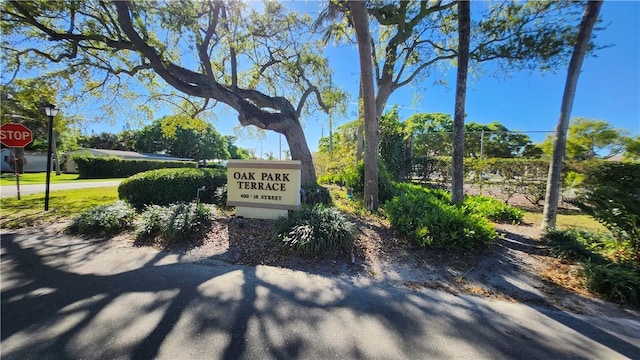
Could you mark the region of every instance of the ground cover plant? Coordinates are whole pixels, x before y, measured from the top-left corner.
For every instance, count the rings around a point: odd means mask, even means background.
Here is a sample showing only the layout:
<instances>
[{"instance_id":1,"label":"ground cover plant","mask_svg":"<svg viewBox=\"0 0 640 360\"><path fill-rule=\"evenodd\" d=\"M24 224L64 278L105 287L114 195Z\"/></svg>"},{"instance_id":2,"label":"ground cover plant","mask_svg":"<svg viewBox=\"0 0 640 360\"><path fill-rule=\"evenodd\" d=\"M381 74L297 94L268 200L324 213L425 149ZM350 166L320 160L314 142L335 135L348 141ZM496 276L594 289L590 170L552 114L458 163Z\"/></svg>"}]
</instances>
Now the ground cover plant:
<instances>
[{"instance_id":1,"label":"ground cover plant","mask_svg":"<svg viewBox=\"0 0 640 360\"><path fill-rule=\"evenodd\" d=\"M95 206L82 212L75 216L67 229L70 233L87 234L94 234L109 235L114 234L126 229L131 226L136 215L135 209L129 204L119 200L112 203Z\"/></svg>"},{"instance_id":2,"label":"ground cover plant","mask_svg":"<svg viewBox=\"0 0 640 360\"><path fill-rule=\"evenodd\" d=\"M450 203L449 195L443 190L426 188L418 185L406 184L396 184L396 196L385 204L385 211L393 229L400 235L423 247L432 247L455 251L464 251L484 247L491 243L497 235L492 224L481 215L457 206Z\"/></svg>"},{"instance_id":3,"label":"ground cover plant","mask_svg":"<svg viewBox=\"0 0 640 360\"><path fill-rule=\"evenodd\" d=\"M548 246L551 255L579 265L578 273L581 277L586 288L604 299L632 306L640 307L640 265L635 261L634 250L630 244L616 241L610 233L606 232L598 233L586 230L571 229L567 230L550 230L545 234L543 239Z\"/></svg>"}]
</instances>

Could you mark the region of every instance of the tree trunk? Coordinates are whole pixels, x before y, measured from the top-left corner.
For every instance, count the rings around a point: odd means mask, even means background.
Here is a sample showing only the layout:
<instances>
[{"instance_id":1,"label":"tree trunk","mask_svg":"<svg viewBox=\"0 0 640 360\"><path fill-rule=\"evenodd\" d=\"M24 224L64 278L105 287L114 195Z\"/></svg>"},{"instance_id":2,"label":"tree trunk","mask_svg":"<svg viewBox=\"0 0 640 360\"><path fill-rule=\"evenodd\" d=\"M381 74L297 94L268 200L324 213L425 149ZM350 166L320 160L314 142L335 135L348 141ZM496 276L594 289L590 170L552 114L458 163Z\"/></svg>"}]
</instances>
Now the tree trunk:
<instances>
[{"instance_id":1,"label":"tree trunk","mask_svg":"<svg viewBox=\"0 0 640 360\"><path fill-rule=\"evenodd\" d=\"M362 81L360 81L359 91L358 106L358 124L356 142L357 140L356 149L356 165L363 159L364 145L364 105L363 100Z\"/></svg>"},{"instance_id":2,"label":"tree trunk","mask_svg":"<svg viewBox=\"0 0 640 360\"><path fill-rule=\"evenodd\" d=\"M365 168L364 191L364 202L366 207L371 211L377 211L378 205L378 165L377 160L379 148L378 119L376 115L375 94L373 79L373 70L371 40L369 30L368 14L365 1L350 1L350 7L357 39L361 72L361 80L363 96L365 120L365 149L364 164Z\"/></svg>"},{"instance_id":3,"label":"tree trunk","mask_svg":"<svg viewBox=\"0 0 640 360\"><path fill-rule=\"evenodd\" d=\"M303 185L311 183L315 184L317 181L315 170L311 153L308 147L305 135L301 125L300 125L299 121L292 121L293 124L284 132L285 137L288 143L292 160L300 160L302 165L301 170L301 184Z\"/></svg>"},{"instance_id":4,"label":"tree trunk","mask_svg":"<svg viewBox=\"0 0 640 360\"><path fill-rule=\"evenodd\" d=\"M569 65L567 78L563 95L558 123L556 129L556 134L552 159L549 169L541 229L555 228L557 211L558 199L560 192L560 180L563 160L565 156L566 148L567 132L578 80L585 54L588 48L594 26L597 20L602 3L602 1L589 1L586 6L578 31L577 39Z\"/></svg>"},{"instance_id":5,"label":"tree trunk","mask_svg":"<svg viewBox=\"0 0 640 360\"><path fill-rule=\"evenodd\" d=\"M378 81L380 81L377 88L376 101L376 112L379 119L383 113L389 98L393 91L393 84L384 77Z\"/></svg>"},{"instance_id":6,"label":"tree trunk","mask_svg":"<svg viewBox=\"0 0 640 360\"><path fill-rule=\"evenodd\" d=\"M470 5L468 1L463 0L458 2L458 33L459 37L457 74L453 137L452 179L451 202L457 204L462 202L464 198L464 169L463 165L464 151L464 132L465 110L466 92L469 57L470 27Z\"/></svg>"}]
</instances>

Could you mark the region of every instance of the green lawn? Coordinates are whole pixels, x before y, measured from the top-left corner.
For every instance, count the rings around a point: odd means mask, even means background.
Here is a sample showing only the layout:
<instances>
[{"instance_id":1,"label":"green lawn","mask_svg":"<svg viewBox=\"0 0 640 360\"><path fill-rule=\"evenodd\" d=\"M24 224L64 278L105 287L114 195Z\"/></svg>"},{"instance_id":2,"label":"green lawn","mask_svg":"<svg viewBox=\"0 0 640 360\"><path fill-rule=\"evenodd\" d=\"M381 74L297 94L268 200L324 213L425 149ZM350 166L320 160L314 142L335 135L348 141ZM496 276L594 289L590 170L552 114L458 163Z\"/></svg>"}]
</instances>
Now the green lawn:
<instances>
[{"instance_id":1,"label":"green lawn","mask_svg":"<svg viewBox=\"0 0 640 360\"><path fill-rule=\"evenodd\" d=\"M562 230L573 228L599 232L609 231L604 226L591 216L579 213L572 213L566 214L558 213L556 219L556 225L557 229ZM523 222L538 226L541 224L543 215L541 211L537 211L525 210Z\"/></svg>"},{"instance_id":2,"label":"green lawn","mask_svg":"<svg viewBox=\"0 0 640 360\"><path fill-rule=\"evenodd\" d=\"M66 174L56 175L52 171L50 178L50 183L89 182L119 180L123 179L78 179L78 174ZM20 179L19 177L20 184L28 185L35 184L44 184L46 181L46 172L40 173L30 173L20 174ZM12 173L3 173L0 178L0 186L16 185L16 176Z\"/></svg>"},{"instance_id":3,"label":"green lawn","mask_svg":"<svg viewBox=\"0 0 640 360\"><path fill-rule=\"evenodd\" d=\"M118 200L117 186L86 189L79 189L56 191L50 193L49 202L49 212L44 212L44 194L24 195L19 201L15 197L7 198L0 198L0 226L3 228L14 228L51 223L70 218L82 211L97 205L112 202Z\"/></svg>"}]
</instances>

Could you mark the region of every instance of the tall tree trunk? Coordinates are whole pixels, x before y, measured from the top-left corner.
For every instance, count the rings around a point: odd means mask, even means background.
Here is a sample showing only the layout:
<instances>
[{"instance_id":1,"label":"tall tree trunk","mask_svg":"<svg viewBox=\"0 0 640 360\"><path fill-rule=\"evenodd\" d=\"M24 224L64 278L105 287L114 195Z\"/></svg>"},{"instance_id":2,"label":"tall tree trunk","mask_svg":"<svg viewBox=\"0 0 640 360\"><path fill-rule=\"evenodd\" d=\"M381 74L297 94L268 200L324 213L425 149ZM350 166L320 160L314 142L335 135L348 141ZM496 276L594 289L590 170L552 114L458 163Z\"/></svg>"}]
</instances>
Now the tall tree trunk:
<instances>
[{"instance_id":1,"label":"tall tree trunk","mask_svg":"<svg viewBox=\"0 0 640 360\"><path fill-rule=\"evenodd\" d=\"M363 157L364 147L364 107L362 85L362 81L360 81L359 91L358 106L358 120L356 152L356 165L361 161Z\"/></svg>"},{"instance_id":2,"label":"tall tree trunk","mask_svg":"<svg viewBox=\"0 0 640 360\"><path fill-rule=\"evenodd\" d=\"M560 180L563 160L565 156L566 148L567 132L578 80L585 54L588 48L594 26L597 20L602 3L602 1L589 1L586 6L579 28L576 42L569 65L558 123L556 129L556 134L552 160L549 169L541 229L555 228L559 193L560 193Z\"/></svg>"},{"instance_id":3,"label":"tall tree trunk","mask_svg":"<svg viewBox=\"0 0 640 360\"><path fill-rule=\"evenodd\" d=\"M462 203L464 196L464 169L463 165L464 151L464 133L465 111L466 92L469 57L470 27L470 5L467 0L458 1L458 34L459 40L455 106L453 136L452 181L451 199L453 203Z\"/></svg>"},{"instance_id":4,"label":"tall tree trunk","mask_svg":"<svg viewBox=\"0 0 640 360\"><path fill-rule=\"evenodd\" d=\"M378 120L376 114L375 93L373 79L373 72L371 39L369 31L369 25L367 9L365 1L350 1L350 7L358 45L364 107L365 121L365 149L364 164L365 168L364 201L366 207L371 211L376 211L378 207L378 165L377 160L379 147Z\"/></svg>"}]
</instances>

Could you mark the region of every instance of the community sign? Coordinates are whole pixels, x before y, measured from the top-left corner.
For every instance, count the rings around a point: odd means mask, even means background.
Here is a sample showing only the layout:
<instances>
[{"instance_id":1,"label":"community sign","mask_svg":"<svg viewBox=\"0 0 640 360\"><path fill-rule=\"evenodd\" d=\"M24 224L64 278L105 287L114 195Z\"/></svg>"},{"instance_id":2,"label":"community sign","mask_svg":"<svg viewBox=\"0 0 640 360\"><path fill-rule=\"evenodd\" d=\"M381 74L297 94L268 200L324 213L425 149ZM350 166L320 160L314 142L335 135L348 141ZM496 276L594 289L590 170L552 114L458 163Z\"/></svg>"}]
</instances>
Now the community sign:
<instances>
[{"instance_id":1,"label":"community sign","mask_svg":"<svg viewBox=\"0 0 640 360\"><path fill-rule=\"evenodd\" d=\"M274 219L280 216L286 216L288 210L295 210L300 209L301 162L296 160L292 161L244 160L229 160L227 164L227 187L228 191L227 206L236 206L236 216L242 216L248 218Z\"/></svg>"}]
</instances>

